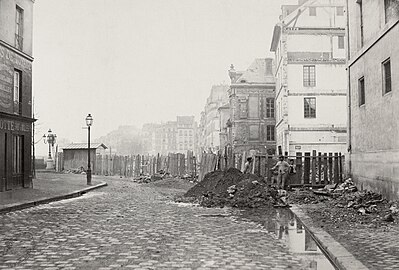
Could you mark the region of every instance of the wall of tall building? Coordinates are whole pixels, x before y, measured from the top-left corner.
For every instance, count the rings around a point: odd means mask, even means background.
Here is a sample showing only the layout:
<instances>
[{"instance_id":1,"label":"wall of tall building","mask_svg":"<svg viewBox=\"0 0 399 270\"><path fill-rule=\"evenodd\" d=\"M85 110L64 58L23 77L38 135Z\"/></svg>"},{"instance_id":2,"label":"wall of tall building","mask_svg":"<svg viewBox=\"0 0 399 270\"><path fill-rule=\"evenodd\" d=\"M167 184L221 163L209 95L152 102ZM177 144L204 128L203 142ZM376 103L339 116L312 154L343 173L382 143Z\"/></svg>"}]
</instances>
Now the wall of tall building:
<instances>
[{"instance_id":1,"label":"wall of tall building","mask_svg":"<svg viewBox=\"0 0 399 270\"><path fill-rule=\"evenodd\" d=\"M290 156L300 152L315 150L319 152L346 152L346 98L347 80L345 68L345 59L346 55L345 44L345 1L339 0L333 1L320 0L316 1L305 1L302 5L285 7L282 8L283 16L280 23L276 25L273 36L271 51L275 52L276 72L276 116L277 146L280 153L288 152Z\"/></svg>"},{"instance_id":2,"label":"wall of tall building","mask_svg":"<svg viewBox=\"0 0 399 270\"><path fill-rule=\"evenodd\" d=\"M399 75L399 48L397 44L399 37L399 5L397 1L369 0L364 0L360 2L349 1L349 33L350 59L348 65L348 70L350 82L349 97L349 134L348 143L350 148L349 165L352 178L362 187L379 191L389 198L399 199L399 106ZM361 21L363 21L363 34L360 30ZM389 7L384 4L393 4Z\"/></svg>"},{"instance_id":3,"label":"wall of tall building","mask_svg":"<svg viewBox=\"0 0 399 270\"><path fill-rule=\"evenodd\" d=\"M32 187L31 154L32 120L32 29L33 1L29 0L0 0L0 143L0 191L4 191L26 187Z\"/></svg>"}]
</instances>

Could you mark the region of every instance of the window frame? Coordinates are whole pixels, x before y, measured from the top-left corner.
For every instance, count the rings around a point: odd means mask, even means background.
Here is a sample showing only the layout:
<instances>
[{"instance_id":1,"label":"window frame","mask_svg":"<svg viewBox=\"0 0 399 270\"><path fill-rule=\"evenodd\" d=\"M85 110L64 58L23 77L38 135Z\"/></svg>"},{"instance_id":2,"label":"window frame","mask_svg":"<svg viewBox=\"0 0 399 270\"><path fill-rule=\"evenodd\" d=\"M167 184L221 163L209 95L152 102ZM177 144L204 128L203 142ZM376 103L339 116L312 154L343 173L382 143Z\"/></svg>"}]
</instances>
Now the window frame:
<instances>
[{"instance_id":1,"label":"window frame","mask_svg":"<svg viewBox=\"0 0 399 270\"><path fill-rule=\"evenodd\" d=\"M381 63L382 69L382 84L383 95L387 94L392 92L392 70L390 58L388 58ZM387 79L387 73L386 66L388 66L389 64L389 76ZM389 78L389 82L388 80ZM388 86L390 87L387 87Z\"/></svg>"},{"instance_id":2,"label":"window frame","mask_svg":"<svg viewBox=\"0 0 399 270\"><path fill-rule=\"evenodd\" d=\"M266 128L266 141L275 141L275 126L273 125L267 125Z\"/></svg>"},{"instance_id":3,"label":"window frame","mask_svg":"<svg viewBox=\"0 0 399 270\"><path fill-rule=\"evenodd\" d=\"M358 79L358 91L359 99L358 97L359 107L365 105L365 80L364 76L363 76Z\"/></svg>"},{"instance_id":4,"label":"window frame","mask_svg":"<svg viewBox=\"0 0 399 270\"><path fill-rule=\"evenodd\" d=\"M14 69L13 80L13 99L14 109L14 113L21 114L22 114L22 96L23 98L22 91L22 71L17 69ZM16 75L18 75L17 78L16 80Z\"/></svg>"},{"instance_id":5,"label":"window frame","mask_svg":"<svg viewBox=\"0 0 399 270\"><path fill-rule=\"evenodd\" d=\"M317 108L316 97L305 97L304 100L304 118L307 119L315 119L317 115L316 110ZM308 101L314 101L314 113L312 113L311 108L312 110L311 106L312 106L311 102L306 102ZM308 105L308 109L307 107Z\"/></svg>"},{"instance_id":6,"label":"window frame","mask_svg":"<svg viewBox=\"0 0 399 270\"><path fill-rule=\"evenodd\" d=\"M303 86L306 87L315 87L316 85L316 66L314 65L303 65ZM312 72L313 74L313 79L312 76Z\"/></svg>"},{"instance_id":7,"label":"window frame","mask_svg":"<svg viewBox=\"0 0 399 270\"><path fill-rule=\"evenodd\" d=\"M275 118L275 98L266 98L266 118Z\"/></svg>"},{"instance_id":8,"label":"window frame","mask_svg":"<svg viewBox=\"0 0 399 270\"><path fill-rule=\"evenodd\" d=\"M24 11L20 6L16 5L15 29L15 46L17 49L22 51L23 49L23 44L24 24Z\"/></svg>"}]
</instances>

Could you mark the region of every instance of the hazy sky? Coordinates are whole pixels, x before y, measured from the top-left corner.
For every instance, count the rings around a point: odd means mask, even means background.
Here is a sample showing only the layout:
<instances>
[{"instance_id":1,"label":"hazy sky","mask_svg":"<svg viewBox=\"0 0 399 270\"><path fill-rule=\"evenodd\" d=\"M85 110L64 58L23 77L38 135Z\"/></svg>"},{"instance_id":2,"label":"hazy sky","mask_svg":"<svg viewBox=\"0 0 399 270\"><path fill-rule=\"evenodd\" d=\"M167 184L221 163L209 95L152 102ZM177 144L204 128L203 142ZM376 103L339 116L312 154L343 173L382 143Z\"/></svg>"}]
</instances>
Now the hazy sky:
<instances>
[{"instance_id":1,"label":"hazy sky","mask_svg":"<svg viewBox=\"0 0 399 270\"><path fill-rule=\"evenodd\" d=\"M89 112L94 117L93 137L102 136L121 125L135 125L140 128L143 123L174 120L177 115L194 115L198 118L213 84L230 83L227 71L232 63L239 69L246 69L255 58L270 56L269 51L273 28L278 19L281 4L298 2L286 0L85 0L41 0L34 3L34 73L33 80L35 108L41 134L51 127L60 139L65 138L75 142L86 141L85 118ZM40 142L39 152L46 148Z\"/></svg>"}]
</instances>

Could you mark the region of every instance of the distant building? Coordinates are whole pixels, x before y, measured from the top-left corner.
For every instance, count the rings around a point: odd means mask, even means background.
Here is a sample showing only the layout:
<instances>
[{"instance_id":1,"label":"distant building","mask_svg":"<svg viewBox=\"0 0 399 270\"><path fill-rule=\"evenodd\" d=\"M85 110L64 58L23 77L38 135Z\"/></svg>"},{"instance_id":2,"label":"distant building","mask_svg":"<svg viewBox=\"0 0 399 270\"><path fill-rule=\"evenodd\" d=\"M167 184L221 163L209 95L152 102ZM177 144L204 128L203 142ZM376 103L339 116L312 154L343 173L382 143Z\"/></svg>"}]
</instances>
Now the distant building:
<instances>
[{"instance_id":1,"label":"distant building","mask_svg":"<svg viewBox=\"0 0 399 270\"><path fill-rule=\"evenodd\" d=\"M32 124L34 120L32 116L32 51L33 5L34 1L30 0L0 0L0 191L4 191L26 187L32 187L32 175L31 166L32 162L31 153Z\"/></svg>"},{"instance_id":2,"label":"distant building","mask_svg":"<svg viewBox=\"0 0 399 270\"><path fill-rule=\"evenodd\" d=\"M310 152L314 150L322 152L346 152L346 126L347 118L346 97L347 81L345 67L346 61L345 38L346 17L344 0L321 0L303 1L299 0L298 5L283 5L279 23L275 26L270 50L275 53L276 73L276 128L278 152L293 155L297 152Z\"/></svg>"},{"instance_id":3,"label":"distant building","mask_svg":"<svg viewBox=\"0 0 399 270\"><path fill-rule=\"evenodd\" d=\"M231 132L230 141L234 152L238 153L254 151L261 153L269 152L274 153L276 144L275 139L275 110L274 106L275 92L275 80L273 72L273 59L256 59L246 71L235 71L233 64L228 72L231 79L231 84L228 91L229 99L230 116L229 121L225 121L225 117L222 117L222 130L226 130L228 134ZM231 131L227 131L231 126Z\"/></svg>"},{"instance_id":4,"label":"distant building","mask_svg":"<svg viewBox=\"0 0 399 270\"><path fill-rule=\"evenodd\" d=\"M202 150L209 152L217 152L220 148L220 139L219 134L221 130L220 121L218 112L218 108L229 102L228 101L228 90L229 86L221 84L212 86L210 94L207 99L206 104L204 109L204 113L203 126L201 126L202 130L203 141Z\"/></svg>"},{"instance_id":5,"label":"distant building","mask_svg":"<svg viewBox=\"0 0 399 270\"><path fill-rule=\"evenodd\" d=\"M86 170L88 163L88 143L72 143L64 147L63 148L62 170L71 170L83 168ZM107 148L104 144L100 143L91 143L90 147L91 167L93 172L97 171L96 170L96 155L104 155Z\"/></svg>"},{"instance_id":6,"label":"distant building","mask_svg":"<svg viewBox=\"0 0 399 270\"><path fill-rule=\"evenodd\" d=\"M354 180L365 188L371 188L383 193L390 199L399 199L399 193L399 62L399 0L358 0L348 2L349 34L349 53L348 70L350 85L348 93L349 117L348 121L349 169Z\"/></svg>"},{"instance_id":7,"label":"distant building","mask_svg":"<svg viewBox=\"0 0 399 270\"><path fill-rule=\"evenodd\" d=\"M184 153L184 154L188 151L192 151L197 154L197 144L196 139L197 127L197 123L194 116L177 116L177 136L176 140L177 146L177 153Z\"/></svg>"}]
</instances>

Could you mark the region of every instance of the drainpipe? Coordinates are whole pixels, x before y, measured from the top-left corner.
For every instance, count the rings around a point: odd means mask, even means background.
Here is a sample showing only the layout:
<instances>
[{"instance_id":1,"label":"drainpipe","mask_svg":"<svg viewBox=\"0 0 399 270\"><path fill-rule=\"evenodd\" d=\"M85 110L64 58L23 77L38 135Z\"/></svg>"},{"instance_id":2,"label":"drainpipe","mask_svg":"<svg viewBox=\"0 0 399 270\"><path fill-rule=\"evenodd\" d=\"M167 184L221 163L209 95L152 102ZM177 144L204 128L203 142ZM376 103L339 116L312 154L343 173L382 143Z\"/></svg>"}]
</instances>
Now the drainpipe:
<instances>
[{"instance_id":1,"label":"drainpipe","mask_svg":"<svg viewBox=\"0 0 399 270\"><path fill-rule=\"evenodd\" d=\"M347 125L348 147L348 158L349 156L348 163L348 176L352 177L352 168L351 155L352 151L351 140L352 129L351 114L351 82L350 67L348 64L347 68L348 80L348 90L347 94L348 106L348 112L347 117L348 115ZM346 14L347 19L346 23L347 45L347 63L349 62L350 58L350 44L349 23L349 0L346 0Z\"/></svg>"}]
</instances>

